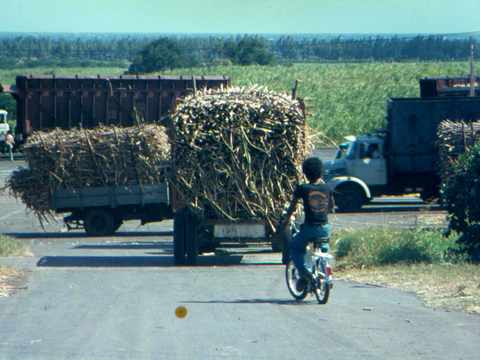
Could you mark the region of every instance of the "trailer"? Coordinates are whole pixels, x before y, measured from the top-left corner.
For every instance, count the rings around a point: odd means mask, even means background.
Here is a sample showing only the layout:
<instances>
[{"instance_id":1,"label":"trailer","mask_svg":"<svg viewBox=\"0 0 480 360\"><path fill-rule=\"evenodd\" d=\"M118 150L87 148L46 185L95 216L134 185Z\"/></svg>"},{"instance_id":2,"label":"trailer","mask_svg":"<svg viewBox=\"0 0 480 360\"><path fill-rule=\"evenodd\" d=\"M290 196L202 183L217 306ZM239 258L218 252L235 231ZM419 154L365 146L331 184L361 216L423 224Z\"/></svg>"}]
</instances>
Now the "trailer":
<instances>
[{"instance_id":1,"label":"trailer","mask_svg":"<svg viewBox=\"0 0 480 360\"><path fill-rule=\"evenodd\" d=\"M149 123L160 122L168 117L171 111L175 109L177 99L197 89L208 88L216 88L230 85L230 78L223 76L121 76L116 77L94 76L66 76L58 77L54 75L38 76L17 76L15 86L3 86L3 91L12 95L17 103L16 143L22 143L35 131L57 128L68 129L74 127L92 128L101 124L134 125L138 120Z\"/></svg>"}]
</instances>

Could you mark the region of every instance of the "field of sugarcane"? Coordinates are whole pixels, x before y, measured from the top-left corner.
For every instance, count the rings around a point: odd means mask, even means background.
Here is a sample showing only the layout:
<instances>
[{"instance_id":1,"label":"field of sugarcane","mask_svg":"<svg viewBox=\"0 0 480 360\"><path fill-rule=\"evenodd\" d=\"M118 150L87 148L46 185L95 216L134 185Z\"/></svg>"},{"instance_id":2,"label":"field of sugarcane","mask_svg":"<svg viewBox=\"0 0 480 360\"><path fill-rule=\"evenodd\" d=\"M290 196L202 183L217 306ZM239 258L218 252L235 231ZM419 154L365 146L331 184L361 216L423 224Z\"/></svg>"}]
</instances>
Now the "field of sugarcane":
<instances>
[{"instance_id":1,"label":"field of sugarcane","mask_svg":"<svg viewBox=\"0 0 480 360\"><path fill-rule=\"evenodd\" d=\"M390 97L398 97L419 96L418 78L432 76L456 76L468 74L469 64L460 62L406 63L377 63L298 64L271 66L223 66L204 68L182 69L172 71L173 74L192 73L200 75L214 74L229 75L235 85L242 85L258 84L265 85L274 90L281 91L292 87L294 80L300 80L298 92L300 97L305 97L309 115L307 119L310 126L336 142L341 141L345 135L373 130L383 126L385 115L385 102ZM323 142L328 145L328 140L324 138ZM480 64L476 70L480 72ZM317 142L323 139L319 136Z\"/></svg>"},{"instance_id":2,"label":"field of sugarcane","mask_svg":"<svg viewBox=\"0 0 480 360\"><path fill-rule=\"evenodd\" d=\"M468 62L432 62L384 63L363 63L299 64L271 66L221 66L170 70L167 74L225 75L230 76L233 84L242 86L256 84L264 85L273 90L284 91L291 88L294 80L299 79L299 96L306 98L309 113L308 124L328 138L318 137L316 142L328 144L327 138L338 142L347 134L370 131L383 126L385 114L385 101L390 97L419 96L418 79L429 76L455 76L468 74L469 69ZM16 74L43 74L72 75L78 73L82 75L120 75L123 69L114 68L35 68L33 69L22 69L0 70L0 83L13 83ZM480 65L477 65L477 73L480 73Z\"/></svg>"}]
</instances>

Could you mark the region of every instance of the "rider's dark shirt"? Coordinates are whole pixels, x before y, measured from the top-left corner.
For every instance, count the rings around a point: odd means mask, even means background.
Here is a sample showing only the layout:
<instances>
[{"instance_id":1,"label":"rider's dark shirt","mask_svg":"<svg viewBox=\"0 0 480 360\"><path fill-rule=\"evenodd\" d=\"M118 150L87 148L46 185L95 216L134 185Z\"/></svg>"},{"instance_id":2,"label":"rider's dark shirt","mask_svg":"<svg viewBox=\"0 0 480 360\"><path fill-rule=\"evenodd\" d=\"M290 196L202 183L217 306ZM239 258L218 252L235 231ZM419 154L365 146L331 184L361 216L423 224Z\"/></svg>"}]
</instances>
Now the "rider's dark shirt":
<instances>
[{"instance_id":1,"label":"rider's dark shirt","mask_svg":"<svg viewBox=\"0 0 480 360\"><path fill-rule=\"evenodd\" d=\"M328 223L328 214L331 204L331 191L328 185L322 183L318 184L301 184L296 187L294 194L295 197L303 200L305 216L305 220L304 224L309 225L323 225Z\"/></svg>"}]
</instances>

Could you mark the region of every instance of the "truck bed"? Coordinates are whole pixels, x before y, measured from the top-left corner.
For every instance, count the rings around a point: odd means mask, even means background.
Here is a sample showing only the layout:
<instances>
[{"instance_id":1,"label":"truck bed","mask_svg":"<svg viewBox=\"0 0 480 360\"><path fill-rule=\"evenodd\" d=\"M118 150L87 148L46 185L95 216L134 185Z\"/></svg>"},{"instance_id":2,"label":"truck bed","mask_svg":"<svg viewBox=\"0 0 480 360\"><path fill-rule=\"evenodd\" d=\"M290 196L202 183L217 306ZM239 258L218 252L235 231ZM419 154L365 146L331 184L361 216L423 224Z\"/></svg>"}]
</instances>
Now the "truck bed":
<instances>
[{"instance_id":1,"label":"truck bed","mask_svg":"<svg viewBox=\"0 0 480 360\"><path fill-rule=\"evenodd\" d=\"M107 207L112 208L135 205L140 206L163 204L169 205L170 201L169 194L169 188L167 183L163 183L156 185L148 185L142 186L138 185L126 186L96 187L88 187L76 190L59 190L54 193L51 200L51 206L54 211L68 211L96 207Z\"/></svg>"},{"instance_id":2,"label":"truck bed","mask_svg":"<svg viewBox=\"0 0 480 360\"><path fill-rule=\"evenodd\" d=\"M408 174L426 174L436 172L438 157L437 144L437 130L440 122L447 119L469 121L480 119L480 97L438 97L436 98L391 98L388 103L387 128L388 133L387 140L387 151L389 158L389 176L393 177Z\"/></svg>"}]
</instances>

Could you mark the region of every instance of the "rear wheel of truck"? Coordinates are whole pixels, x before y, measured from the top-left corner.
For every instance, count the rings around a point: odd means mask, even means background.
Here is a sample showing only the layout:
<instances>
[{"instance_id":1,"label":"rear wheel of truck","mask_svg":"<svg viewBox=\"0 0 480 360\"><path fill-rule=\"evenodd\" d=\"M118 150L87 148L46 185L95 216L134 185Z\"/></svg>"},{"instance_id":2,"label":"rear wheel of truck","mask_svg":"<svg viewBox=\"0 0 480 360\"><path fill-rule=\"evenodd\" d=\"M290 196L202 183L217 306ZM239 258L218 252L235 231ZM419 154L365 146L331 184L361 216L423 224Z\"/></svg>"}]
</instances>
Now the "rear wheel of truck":
<instances>
[{"instance_id":1,"label":"rear wheel of truck","mask_svg":"<svg viewBox=\"0 0 480 360\"><path fill-rule=\"evenodd\" d=\"M199 233L201 228L201 215L192 209L187 209L187 215L186 232L185 239L187 259L186 263L189 265L196 265L199 252L200 248L199 244L200 244L199 238L200 239Z\"/></svg>"},{"instance_id":2,"label":"rear wheel of truck","mask_svg":"<svg viewBox=\"0 0 480 360\"><path fill-rule=\"evenodd\" d=\"M185 246L186 234L186 213L184 209L176 212L174 216L174 234L173 239L174 257L174 261L176 265L181 265L185 264L186 256Z\"/></svg>"},{"instance_id":3,"label":"rear wheel of truck","mask_svg":"<svg viewBox=\"0 0 480 360\"><path fill-rule=\"evenodd\" d=\"M214 239L213 234L213 226L203 226L199 225L197 229L197 238L199 250L199 253L210 253L214 252L218 244Z\"/></svg>"},{"instance_id":4,"label":"rear wheel of truck","mask_svg":"<svg viewBox=\"0 0 480 360\"><path fill-rule=\"evenodd\" d=\"M366 197L363 190L359 185L353 184L344 184L336 188L334 197L335 201L338 211L343 212L352 212L359 211L366 202Z\"/></svg>"},{"instance_id":5,"label":"rear wheel of truck","mask_svg":"<svg viewBox=\"0 0 480 360\"><path fill-rule=\"evenodd\" d=\"M121 219L115 219L114 230L115 233L122 225L123 223L123 220Z\"/></svg>"},{"instance_id":6,"label":"rear wheel of truck","mask_svg":"<svg viewBox=\"0 0 480 360\"><path fill-rule=\"evenodd\" d=\"M105 236L112 235L116 230L116 222L114 216L111 211L104 209L93 209L87 211L84 218L84 226L86 233L90 236Z\"/></svg>"},{"instance_id":7,"label":"rear wheel of truck","mask_svg":"<svg viewBox=\"0 0 480 360\"><path fill-rule=\"evenodd\" d=\"M186 263L189 265L196 265L199 252L198 240L197 231L197 227L193 216L188 216L187 219L188 219L186 229L185 243L186 245L186 256L187 254Z\"/></svg>"}]
</instances>

